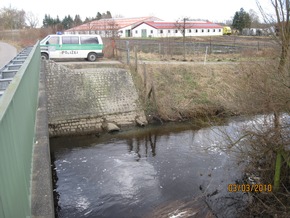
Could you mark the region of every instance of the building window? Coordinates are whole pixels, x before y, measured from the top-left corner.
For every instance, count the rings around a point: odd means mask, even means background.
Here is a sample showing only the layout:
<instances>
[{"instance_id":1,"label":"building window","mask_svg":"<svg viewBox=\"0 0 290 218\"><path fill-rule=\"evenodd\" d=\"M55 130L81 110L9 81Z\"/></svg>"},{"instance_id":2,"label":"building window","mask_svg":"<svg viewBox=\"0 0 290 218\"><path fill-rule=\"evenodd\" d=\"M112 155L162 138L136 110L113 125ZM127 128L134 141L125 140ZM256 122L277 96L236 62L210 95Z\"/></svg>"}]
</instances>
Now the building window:
<instances>
[{"instance_id":1,"label":"building window","mask_svg":"<svg viewBox=\"0 0 290 218\"><path fill-rule=\"evenodd\" d=\"M168 33L170 33L170 30L168 30Z\"/></svg>"},{"instance_id":2,"label":"building window","mask_svg":"<svg viewBox=\"0 0 290 218\"><path fill-rule=\"evenodd\" d=\"M178 33L178 30L175 30L175 33Z\"/></svg>"},{"instance_id":3,"label":"building window","mask_svg":"<svg viewBox=\"0 0 290 218\"><path fill-rule=\"evenodd\" d=\"M191 29L189 29L188 32L191 33Z\"/></svg>"},{"instance_id":4,"label":"building window","mask_svg":"<svg viewBox=\"0 0 290 218\"><path fill-rule=\"evenodd\" d=\"M153 34L153 30L151 30L150 33Z\"/></svg>"},{"instance_id":5,"label":"building window","mask_svg":"<svg viewBox=\"0 0 290 218\"><path fill-rule=\"evenodd\" d=\"M197 28L195 32L198 33L198 29Z\"/></svg>"},{"instance_id":6,"label":"building window","mask_svg":"<svg viewBox=\"0 0 290 218\"><path fill-rule=\"evenodd\" d=\"M208 29L208 32L210 32L210 29Z\"/></svg>"},{"instance_id":7,"label":"building window","mask_svg":"<svg viewBox=\"0 0 290 218\"><path fill-rule=\"evenodd\" d=\"M163 34L163 30L160 30L160 34Z\"/></svg>"},{"instance_id":8,"label":"building window","mask_svg":"<svg viewBox=\"0 0 290 218\"><path fill-rule=\"evenodd\" d=\"M123 30L121 30L120 33L123 34Z\"/></svg>"},{"instance_id":9,"label":"building window","mask_svg":"<svg viewBox=\"0 0 290 218\"><path fill-rule=\"evenodd\" d=\"M213 29L213 32L215 32L215 29Z\"/></svg>"},{"instance_id":10,"label":"building window","mask_svg":"<svg viewBox=\"0 0 290 218\"><path fill-rule=\"evenodd\" d=\"M204 29L202 29L202 34L204 31Z\"/></svg>"},{"instance_id":11,"label":"building window","mask_svg":"<svg viewBox=\"0 0 290 218\"><path fill-rule=\"evenodd\" d=\"M136 30L135 33L138 34L138 30Z\"/></svg>"},{"instance_id":12,"label":"building window","mask_svg":"<svg viewBox=\"0 0 290 218\"><path fill-rule=\"evenodd\" d=\"M221 32L221 29L219 29L219 32Z\"/></svg>"}]
</instances>

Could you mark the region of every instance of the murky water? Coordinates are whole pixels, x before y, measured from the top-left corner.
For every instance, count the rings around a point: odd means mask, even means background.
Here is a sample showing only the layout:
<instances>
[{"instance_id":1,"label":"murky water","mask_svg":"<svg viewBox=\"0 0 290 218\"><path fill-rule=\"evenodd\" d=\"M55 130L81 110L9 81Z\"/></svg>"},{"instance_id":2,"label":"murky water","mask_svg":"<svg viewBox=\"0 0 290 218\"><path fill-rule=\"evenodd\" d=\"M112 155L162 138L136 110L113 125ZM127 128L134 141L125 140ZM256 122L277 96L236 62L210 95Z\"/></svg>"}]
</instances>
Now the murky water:
<instances>
[{"instance_id":1,"label":"murky water","mask_svg":"<svg viewBox=\"0 0 290 218\"><path fill-rule=\"evenodd\" d=\"M195 130L189 125L170 124L157 127L147 127L143 129L131 130L111 135L104 135L100 137L89 136L85 137L55 138L51 140L51 147L52 157L57 178L55 191L58 196L58 206L56 210L58 217L78 218L83 217L173 217L237 217L239 213L247 203L248 198L246 193L228 193L228 184L234 183L242 177L241 168L233 156L223 152L216 147L222 139L216 134L218 127ZM237 122L233 122L221 128L229 128L235 131L232 127Z\"/></svg>"}]
</instances>

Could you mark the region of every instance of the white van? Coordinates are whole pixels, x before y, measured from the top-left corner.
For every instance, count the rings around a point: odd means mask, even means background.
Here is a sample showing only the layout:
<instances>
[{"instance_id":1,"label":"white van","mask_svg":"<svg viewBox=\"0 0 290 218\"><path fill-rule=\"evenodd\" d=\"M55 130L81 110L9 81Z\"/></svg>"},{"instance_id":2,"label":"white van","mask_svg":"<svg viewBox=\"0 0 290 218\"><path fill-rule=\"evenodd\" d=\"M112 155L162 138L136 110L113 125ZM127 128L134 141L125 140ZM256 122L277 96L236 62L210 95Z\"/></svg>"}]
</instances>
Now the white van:
<instances>
[{"instance_id":1,"label":"white van","mask_svg":"<svg viewBox=\"0 0 290 218\"><path fill-rule=\"evenodd\" d=\"M49 35L43 39L40 43L41 54L41 58L46 60L52 58L52 59L63 58L85 58L89 61L96 61L97 58L103 57L103 43L101 37L98 35L83 34L81 35Z\"/></svg>"}]
</instances>

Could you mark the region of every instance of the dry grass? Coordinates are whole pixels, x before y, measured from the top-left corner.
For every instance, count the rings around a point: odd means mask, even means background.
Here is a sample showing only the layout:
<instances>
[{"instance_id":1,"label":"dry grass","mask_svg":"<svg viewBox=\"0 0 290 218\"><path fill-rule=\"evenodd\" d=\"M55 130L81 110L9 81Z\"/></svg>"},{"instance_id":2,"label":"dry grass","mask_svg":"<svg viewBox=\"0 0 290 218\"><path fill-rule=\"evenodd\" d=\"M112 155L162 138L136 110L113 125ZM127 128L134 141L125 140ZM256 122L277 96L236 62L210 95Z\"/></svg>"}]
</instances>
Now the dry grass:
<instances>
[{"instance_id":1,"label":"dry grass","mask_svg":"<svg viewBox=\"0 0 290 218\"><path fill-rule=\"evenodd\" d=\"M277 53L270 50L265 50L256 52L248 51L242 54L232 55L210 55L208 59L216 61L207 64L171 61L166 63L162 62L153 64L146 64L146 70L143 65L138 65L138 75L141 77L139 82L143 95L142 99L145 99L153 85L155 92L155 100L151 94L151 104L147 101L145 106L149 114L154 112L159 117L164 120L173 121L208 116L224 114L235 114L268 112L263 108L270 108L265 105L266 94L273 93L268 91L274 90L282 96L286 96L287 90L283 89L271 88L271 86L276 87L280 87L277 80L273 80L270 76L274 74ZM147 74L146 91L143 89L144 75L145 70ZM139 54L140 56L145 55L148 60L155 58L154 54ZM272 94L271 99L276 98L276 106L281 101L281 97L274 97ZM236 61L239 57L241 59L240 55L244 55L244 61L240 62ZM259 93L253 89L258 86ZM267 81L271 81L270 85ZM266 88L265 84L268 84Z\"/></svg>"},{"instance_id":2,"label":"dry grass","mask_svg":"<svg viewBox=\"0 0 290 218\"><path fill-rule=\"evenodd\" d=\"M155 100L153 99L155 106L155 111L160 118L164 120L168 120L172 121L203 117L210 115L215 115L226 112L226 109L222 103L226 97L226 93L229 92L231 80L236 77L236 64L230 64L204 65L199 64L189 65L167 65L161 64L159 65L146 65L147 81L146 95L148 94L153 84L155 93ZM144 68L140 67L138 72L143 75ZM152 113L152 108L148 111Z\"/></svg>"},{"instance_id":3,"label":"dry grass","mask_svg":"<svg viewBox=\"0 0 290 218\"><path fill-rule=\"evenodd\" d=\"M0 31L0 40L8 43L14 46L19 50L20 50L28 46L32 46L33 45L39 40L40 40L49 34L52 34L52 30L50 29L41 28L39 29L27 29L17 30L9 31L11 30Z\"/></svg>"},{"instance_id":4,"label":"dry grass","mask_svg":"<svg viewBox=\"0 0 290 218\"><path fill-rule=\"evenodd\" d=\"M264 49L266 48L262 49L263 50L247 49L245 50L240 53L219 53L221 54L216 53L208 54L205 56L205 52L198 53L194 54L186 54L186 58L184 59L183 55L160 54L156 53L149 53L141 52L143 51L138 52L138 61L165 61L188 62L204 62L205 58L206 57L206 61L209 62L238 62L264 60L273 60L273 57L277 57L278 55L277 50L270 48ZM131 51L130 56L131 59L134 60L134 52Z\"/></svg>"}]
</instances>

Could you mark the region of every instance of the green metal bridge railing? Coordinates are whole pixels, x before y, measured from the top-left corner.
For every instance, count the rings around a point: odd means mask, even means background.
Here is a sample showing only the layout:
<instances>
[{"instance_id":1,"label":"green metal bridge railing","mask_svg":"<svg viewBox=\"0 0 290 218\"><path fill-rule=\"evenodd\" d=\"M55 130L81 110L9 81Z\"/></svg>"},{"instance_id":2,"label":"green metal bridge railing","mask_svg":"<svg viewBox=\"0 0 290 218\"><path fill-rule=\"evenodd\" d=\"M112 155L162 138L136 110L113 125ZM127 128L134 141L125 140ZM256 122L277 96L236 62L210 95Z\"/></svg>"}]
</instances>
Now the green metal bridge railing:
<instances>
[{"instance_id":1,"label":"green metal bridge railing","mask_svg":"<svg viewBox=\"0 0 290 218\"><path fill-rule=\"evenodd\" d=\"M0 218L10 218L31 217L31 187L32 165L33 146L34 142L35 124L38 96L38 90L40 67L40 53L39 42L32 49L29 55L17 73L1 98L0 103Z\"/></svg>"}]
</instances>

